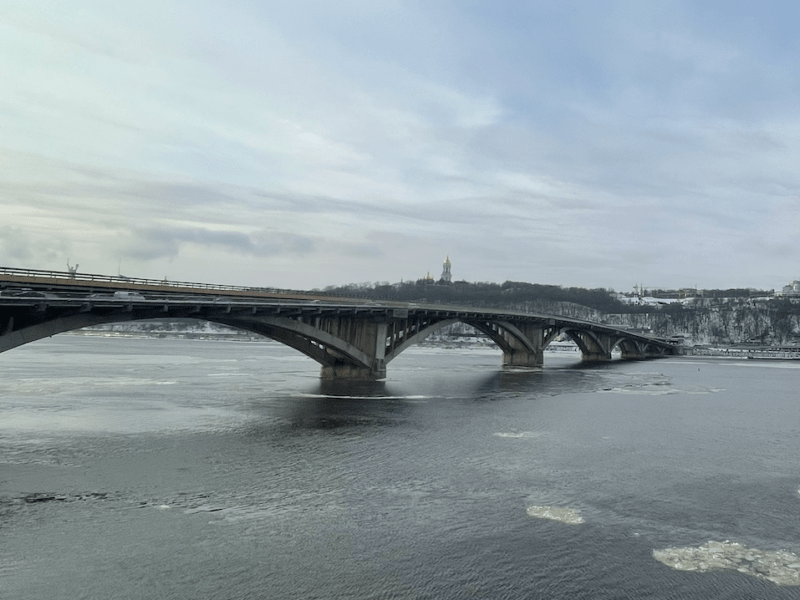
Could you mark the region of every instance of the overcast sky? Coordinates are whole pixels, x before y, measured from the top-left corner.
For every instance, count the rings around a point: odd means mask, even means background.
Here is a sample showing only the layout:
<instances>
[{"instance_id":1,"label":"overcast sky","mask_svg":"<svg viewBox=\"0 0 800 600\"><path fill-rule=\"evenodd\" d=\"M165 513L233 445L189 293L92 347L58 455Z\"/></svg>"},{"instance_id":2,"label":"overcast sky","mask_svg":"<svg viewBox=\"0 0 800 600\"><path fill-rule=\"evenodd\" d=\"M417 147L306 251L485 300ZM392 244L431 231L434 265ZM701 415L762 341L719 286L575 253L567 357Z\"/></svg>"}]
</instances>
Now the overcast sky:
<instances>
[{"instance_id":1,"label":"overcast sky","mask_svg":"<svg viewBox=\"0 0 800 600\"><path fill-rule=\"evenodd\" d=\"M135 2L0 0L0 266L64 270L68 260L87 273L305 289L352 282L399 281L440 274L447 254L456 280L503 282L507 280L630 291L632 287L779 288L800 276L800 3L793 1L471 1L467 0L205 1L139 0Z\"/></svg>"}]
</instances>

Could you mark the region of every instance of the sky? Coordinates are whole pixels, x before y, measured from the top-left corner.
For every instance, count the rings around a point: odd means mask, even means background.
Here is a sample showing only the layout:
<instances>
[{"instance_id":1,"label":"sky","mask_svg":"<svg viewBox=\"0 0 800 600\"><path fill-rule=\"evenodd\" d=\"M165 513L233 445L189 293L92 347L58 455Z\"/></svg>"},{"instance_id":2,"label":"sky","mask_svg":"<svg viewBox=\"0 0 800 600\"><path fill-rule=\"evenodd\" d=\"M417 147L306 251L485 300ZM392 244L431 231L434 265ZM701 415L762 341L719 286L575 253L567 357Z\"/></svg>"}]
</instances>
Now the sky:
<instances>
[{"instance_id":1,"label":"sky","mask_svg":"<svg viewBox=\"0 0 800 600\"><path fill-rule=\"evenodd\" d=\"M516 281L632 291L632 286L777 289L799 278L800 190L800 3L765 0L757 3L734 0L585 1L361 0L314 1L200 0L74 1L0 0L0 266L63 271L79 263L79 272L182 281L304 289L351 283L408 281L441 274L444 258L450 256L454 281Z\"/></svg>"}]
</instances>

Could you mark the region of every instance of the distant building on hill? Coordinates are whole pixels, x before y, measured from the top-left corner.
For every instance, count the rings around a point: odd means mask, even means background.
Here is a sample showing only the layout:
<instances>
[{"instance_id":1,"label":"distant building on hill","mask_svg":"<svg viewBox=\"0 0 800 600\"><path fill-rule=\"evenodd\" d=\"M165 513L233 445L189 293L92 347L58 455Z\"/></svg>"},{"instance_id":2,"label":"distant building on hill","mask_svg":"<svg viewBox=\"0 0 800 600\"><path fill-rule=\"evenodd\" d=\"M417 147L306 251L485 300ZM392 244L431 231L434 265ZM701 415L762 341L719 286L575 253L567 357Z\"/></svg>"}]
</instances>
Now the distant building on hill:
<instances>
[{"instance_id":1,"label":"distant building on hill","mask_svg":"<svg viewBox=\"0 0 800 600\"><path fill-rule=\"evenodd\" d=\"M782 290L779 294L783 296L800 296L800 281L796 280L788 285L784 286Z\"/></svg>"},{"instance_id":2,"label":"distant building on hill","mask_svg":"<svg viewBox=\"0 0 800 600\"><path fill-rule=\"evenodd\" d=\"M451 270L451 262L448 255L445 260L443 264L443 271L440 280L441 282L450 283L452 279Z\"/></svg>"}]
</instances>

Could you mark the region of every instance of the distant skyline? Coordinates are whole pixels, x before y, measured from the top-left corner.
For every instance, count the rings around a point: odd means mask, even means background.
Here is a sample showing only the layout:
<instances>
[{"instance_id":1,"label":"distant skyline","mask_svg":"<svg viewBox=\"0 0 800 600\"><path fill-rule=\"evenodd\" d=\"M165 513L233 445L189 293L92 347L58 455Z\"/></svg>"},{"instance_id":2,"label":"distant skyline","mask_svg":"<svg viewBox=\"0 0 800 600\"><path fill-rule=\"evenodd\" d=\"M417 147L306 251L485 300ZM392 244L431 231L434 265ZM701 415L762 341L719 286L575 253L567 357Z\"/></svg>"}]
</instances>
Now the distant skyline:
<instances>
[{"instance_id":1,"label":"distant skyline","mask_svg":"<svg viewBox=\"0 0 800 600\"><path fill-rule=\"evenodd\" d=\"M800 277L800 104L800 4L794 2L684 1L541 1L477 2L469 0L294 2L141 0L137 2L3 0L0 11L0 266L66 270L67 259L85 272L152 278L305 289L361 282L415 280L429 272L438 279L445 256L451 257L454 280L503 282L508 280L631 291L636 283L648 288L779 288Z\"/></svg>"}]
</instances>

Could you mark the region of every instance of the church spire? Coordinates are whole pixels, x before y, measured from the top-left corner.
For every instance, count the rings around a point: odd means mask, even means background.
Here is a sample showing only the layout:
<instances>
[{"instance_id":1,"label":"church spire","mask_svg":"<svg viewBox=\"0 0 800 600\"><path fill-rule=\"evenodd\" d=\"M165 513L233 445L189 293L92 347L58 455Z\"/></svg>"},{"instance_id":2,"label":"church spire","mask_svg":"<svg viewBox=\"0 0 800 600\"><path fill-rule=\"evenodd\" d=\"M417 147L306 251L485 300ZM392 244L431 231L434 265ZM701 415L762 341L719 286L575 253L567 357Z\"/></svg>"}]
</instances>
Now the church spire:
<instances>
[{"instance_id":1,"label":"church spire","mask_svg":"<svg viewBox=\"0 0 800 600\"><path fill-rule=\"evenodd\" d=\"M452 278L451 271L451 262L448 254L443 264L443 271L440 279L444 282L450 283Z\"/></svg>"}]
</instances>

